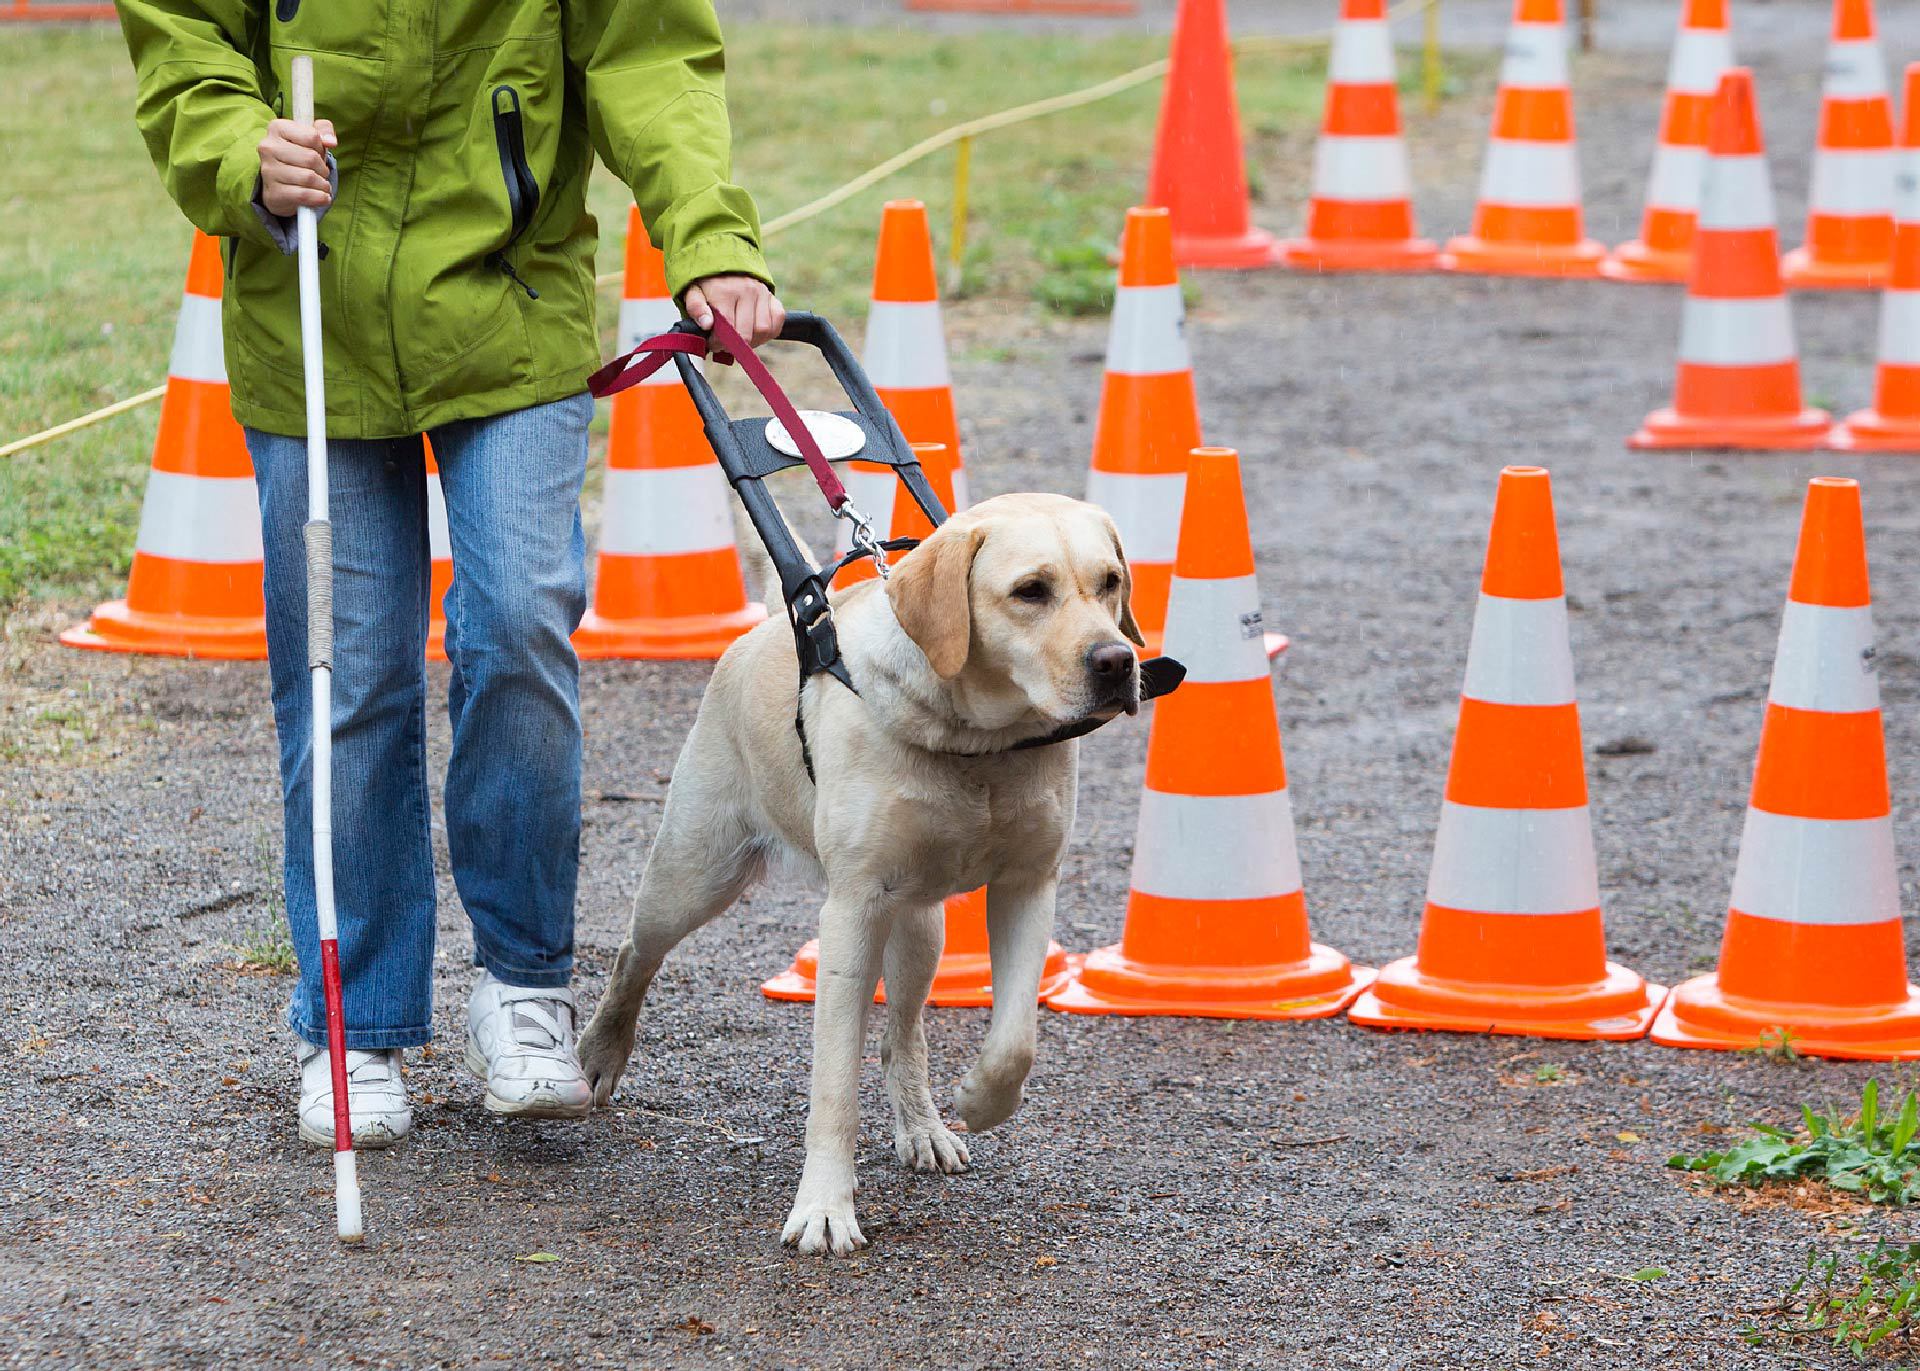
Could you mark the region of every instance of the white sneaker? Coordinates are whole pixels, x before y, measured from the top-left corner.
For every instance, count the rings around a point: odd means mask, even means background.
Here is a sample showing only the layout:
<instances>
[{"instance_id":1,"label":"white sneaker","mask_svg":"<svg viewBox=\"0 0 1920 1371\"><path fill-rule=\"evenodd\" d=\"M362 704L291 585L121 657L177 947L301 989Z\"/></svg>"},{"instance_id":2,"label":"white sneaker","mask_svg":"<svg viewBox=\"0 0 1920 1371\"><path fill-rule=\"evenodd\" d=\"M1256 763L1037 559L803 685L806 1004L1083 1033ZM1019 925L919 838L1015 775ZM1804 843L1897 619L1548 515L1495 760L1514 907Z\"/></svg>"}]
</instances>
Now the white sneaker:
<instances>
[{"instance_id":1,"label":"white sneaker","mask_svg":"<svg viewBox=\"0 0 1920 1371\"><path fill-rule=\"evenodd\" d=\"M470 998L466 1065L487 1083L486 1110L499 1114L536 1118L584 1118L591 1109L591 1091L578 1060L575 1040L576 1004L570 988L511 988L486 971Z\"/></svg>"},{"instance_id":2,"label":"white sneaker","mask_svg":"<svg viewBox=\"0 0 1920 1371\"><path fill-rule=\"evenodd\" d=\"M368 1051L348 1049L346 1057L350 1117L355 1148L384 1148L397 1142L411 1131L412 1113L401 1071L400 1049ZM301 1076L299 1137L315 1147L330 1148L334 1145L333 1092L328 1049L302 1041L296 1054Z\"/></svg>"}]
</instances>

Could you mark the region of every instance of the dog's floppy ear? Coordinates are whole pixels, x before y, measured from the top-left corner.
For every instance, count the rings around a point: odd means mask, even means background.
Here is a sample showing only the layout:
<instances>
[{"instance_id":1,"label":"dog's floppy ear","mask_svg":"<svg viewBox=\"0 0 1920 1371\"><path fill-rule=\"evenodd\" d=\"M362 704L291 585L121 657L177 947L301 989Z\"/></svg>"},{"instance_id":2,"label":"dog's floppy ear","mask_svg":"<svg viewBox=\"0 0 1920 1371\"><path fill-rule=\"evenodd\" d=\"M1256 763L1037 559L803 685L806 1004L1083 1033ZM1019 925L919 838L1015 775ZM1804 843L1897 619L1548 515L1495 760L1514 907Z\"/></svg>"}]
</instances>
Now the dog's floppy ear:
<instances>
[{"instance_id":1,"label":"dog's floppy ear","mask_svg":"<svg viewBox=\"0 0 1920 1371\"><path fill-rule=\"evenodd\" d=\"M1126 638L1137 646L1145 647L1145 640L1135 618L1132 605L1133 579L1130 566L1125 553L1116 524L1103 510L1102 517L1121 565L1121 604L1119 627Z\"/></svg>"},{"instance_id":2,"label":"dog's floppy ear","mask_svg":"<svg viewBox=\"0 0 1920 1371\"><path fill-rule=\"evenodd\" d=\"M887 594L896 619L910 639L921 649L939 678L951 679L963 669L969 655L971 640L970 578L973 562L985 532L976 524L955 519L940 527L898 565L887 583Z\"/></svg>"}]
</instances>

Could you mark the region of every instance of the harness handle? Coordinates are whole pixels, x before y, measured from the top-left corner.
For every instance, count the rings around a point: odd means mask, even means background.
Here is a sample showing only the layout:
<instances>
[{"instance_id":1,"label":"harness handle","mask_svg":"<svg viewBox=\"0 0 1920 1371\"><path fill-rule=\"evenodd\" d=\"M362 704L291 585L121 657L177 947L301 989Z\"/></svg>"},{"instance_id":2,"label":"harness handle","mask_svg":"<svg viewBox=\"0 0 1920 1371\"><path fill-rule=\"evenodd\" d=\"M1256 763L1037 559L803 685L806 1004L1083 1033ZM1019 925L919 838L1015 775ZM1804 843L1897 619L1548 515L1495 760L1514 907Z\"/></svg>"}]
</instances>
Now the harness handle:
<instances>
[{"instance_id":1,"label":"harness handle","mask_svg":"<svg viewBox=\"0 0 1920 1371\"><path fill-rule=\"evenodd\" d=\"M730 354L756 388L794 442L835 517L847 517L849 495L796 408L759 357L724 316L716 310L708 337L683 330L687 325L642 341L637 347L602 367L589 378L588 390L601 399L637 385L665 365L675 352L703 356ZM629 367L629 362L641 354L650 354L642 361Z\"/></svg>"}]
</instances>

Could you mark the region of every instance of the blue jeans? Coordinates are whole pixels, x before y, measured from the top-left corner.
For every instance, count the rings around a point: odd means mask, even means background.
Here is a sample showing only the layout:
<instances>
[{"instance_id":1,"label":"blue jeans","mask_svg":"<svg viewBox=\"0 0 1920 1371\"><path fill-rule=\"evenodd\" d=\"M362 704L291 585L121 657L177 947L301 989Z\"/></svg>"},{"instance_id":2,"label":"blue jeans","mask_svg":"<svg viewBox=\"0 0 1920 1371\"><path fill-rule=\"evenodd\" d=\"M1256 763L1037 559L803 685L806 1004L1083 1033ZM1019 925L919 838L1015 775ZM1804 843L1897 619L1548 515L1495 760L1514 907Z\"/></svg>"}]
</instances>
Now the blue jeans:
<instances>
[{"instance_id":1,"label":"blue jeans","mask_svg":"<svg viewBox=\"0 0 1920 1371\"><path fill-rule=\"evenodd\" d=\"M455 574L446 598L452 748L444 792L447 840L456 887L473 926L475 962L511 986L562 987L571 979L580 822L581 729L578 710L578 661L569 639L586 608L585 549L579 506L593 402L586 394L516 412L446 425L429 433L441 474ZM348 1047L362 1050L415 1046L429 1042L436 917L425 728L429 575L428 500L422 443L417 438L330 442L329 483L335 569L333 692L333 848ZM312 1043L326 1041L311 857L310 706L303 533L307 493L305 439L246 430L258 481L264 529L267 632L284 801L286 907L301 974L287 1011L291 1029Z\"/></svg>"}]
</instances>

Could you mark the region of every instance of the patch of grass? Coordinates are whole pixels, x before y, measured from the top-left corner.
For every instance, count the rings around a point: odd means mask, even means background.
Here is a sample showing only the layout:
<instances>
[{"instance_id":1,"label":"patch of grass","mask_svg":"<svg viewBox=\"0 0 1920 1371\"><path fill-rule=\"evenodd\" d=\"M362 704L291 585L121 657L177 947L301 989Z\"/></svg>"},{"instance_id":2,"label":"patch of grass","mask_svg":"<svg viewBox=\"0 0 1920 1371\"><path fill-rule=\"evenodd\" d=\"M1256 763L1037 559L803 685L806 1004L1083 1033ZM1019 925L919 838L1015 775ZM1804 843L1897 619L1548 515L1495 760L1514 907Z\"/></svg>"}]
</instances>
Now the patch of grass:
<instances>
[{"instance_id":1,"label":"patch of grass","mask_svg":"<svg viewBox=\"0 0 1920 1371\"><path fill-rule=\"evenodd\" d=\"M1816 1250L1808 1250L1805 1271L1788 1287L1780 1303L1788 1317L1771 1328L1750 1327L1742 1331L1746 1342L1759 1344L1781 1335L1825 1334L1863 1361L1873 1352L1896 1355L1895 1340L1909 1357L1916 1351L1916 1316L1920 1306L1920 1243L1893 1244L1882 1237L1869 1250L1849 1258L1837 1251L1821 1257ZM1904 1358L1898 1364L1913 1364Z\"/></svg>"},{"instance_id":2,"label":"patch of grass","mask_svg":"<svg viewBox=\"0 0 1920 1371\"><path fill-rule=\"evenodd\" d=\"M1670 1167L1708 1174L1721 1186L1756 1186L1813 1180L1877 1204L1906 1205L1920 1195L1920 1097L1909 1091L1897 1113L1889 1119L1880 1111L1878 1082L1869 1080L1863 1091L1859 1112L1848 1118L1802 1106L1803 1130L1799 1135L1767 1124L1751 1124L1755 1134L1727 1150L1670 1157Z\"/></svg>"},{"instance_id":3,"label":"patch of grass","mask_svg":"<svg viewBox=\"0 0 1920 1371\"><path fill-rule=\"evenodd\" d=\"M1091 239L1080 243L1050 250L1047 255L1047 272L1035 284L1033 294L1036 301L1055 313L1072 316L1105 314L1111 309L1115 294L1114 270L1108 260L1108 244L1101 240Z\"/></svg>"},{"instance_id":4,"label":"patch of grass","mask_svg":"<svg viewBox=\"0 0 1920 1371\"><path fill-rule=\"evenodd\" d=\"M1565 1068L1557 1064L1547 1063L1536 1068L1532 1076L1536 1083L1544 1085L1554 1085L1562 1083L1567 1079L1567 1072Z\"/></svg>"},{"instance_id":5,"label":"patch of grass","mask_svg":"<svg viewBox=\"0 0 1920 1371\"><path fill-rule=\"evenodd\" d=\"M1777 1062L1794 1063L1803 1061L1795 1045L1798 1036L1785 1026L1761 1032L1757 1043L1752 1047L1744 1050L1753 1055Z\"/></svg>"},{"instance_id":6,"label":"patch of grass","mask_svg":"<svg viewBox=\"0 0 1920 1371\"><path fill-rule=\"evenodd\" d=\"M284 918L277 918L264 926L250 931L233 948L236 955L235 965L240 970L255 974L278 976L291 976L297 973L297 959Z\"/></svg>"}]
</instances>

